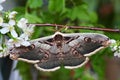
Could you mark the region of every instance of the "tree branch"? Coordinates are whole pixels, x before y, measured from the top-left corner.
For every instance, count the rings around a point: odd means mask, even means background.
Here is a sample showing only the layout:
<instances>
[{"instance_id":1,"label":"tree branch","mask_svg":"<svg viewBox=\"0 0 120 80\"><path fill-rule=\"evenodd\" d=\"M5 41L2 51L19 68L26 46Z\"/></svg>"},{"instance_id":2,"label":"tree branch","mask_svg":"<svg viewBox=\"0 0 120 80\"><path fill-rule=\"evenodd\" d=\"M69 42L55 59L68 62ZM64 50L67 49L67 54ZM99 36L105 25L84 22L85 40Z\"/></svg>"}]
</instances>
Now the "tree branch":
<instances>
[{"instance_id":1,"label":"tree branch","mask_svg":"<svg viewBox=\"0 0 120 80\"><path fill-rule=\"evenodd\" d=\"M40 27L44 26L48 26L61 28L74 29L80 29L93 30L102 31L113 32L120 33L120 29L116 29L104 28L98 28L87 26L70 26L66 25L52 24L38 24L32 23L28 23L28 25L31 24L33 24Z\"/></svg>"}]
</instances>

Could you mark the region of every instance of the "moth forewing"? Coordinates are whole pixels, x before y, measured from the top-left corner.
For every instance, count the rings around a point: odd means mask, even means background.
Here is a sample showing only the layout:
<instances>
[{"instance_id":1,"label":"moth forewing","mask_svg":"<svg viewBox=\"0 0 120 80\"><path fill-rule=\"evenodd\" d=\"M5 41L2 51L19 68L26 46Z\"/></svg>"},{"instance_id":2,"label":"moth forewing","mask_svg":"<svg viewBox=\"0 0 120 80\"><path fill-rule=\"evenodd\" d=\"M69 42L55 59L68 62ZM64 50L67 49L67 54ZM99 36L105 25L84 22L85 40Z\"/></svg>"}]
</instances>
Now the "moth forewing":
<instances>
[{"instance_id":1,"label":"moth forewing","mask_svg":"<svg viewBox=\"0 0 120 80\"><path fill-rule=\"evenodd\" d=\"M23 61L34 64L34 63L38 63L44 56L44 53L43 52L39 50L39 45L38 48L35 44L34 46L34 43L31 43L31 45L26 47L24 46L17 47L13 47L12 50L11 48L9 54L10 52L10 58L14 60L19 60Z\"/></svg>"},{"instance_id":2,"label":"moth forewing","mask_svg":"<svg viewBox=\"0 0 120 80\"><path fill-rule=\"evenodd\" d=\"M90 56L94 54L98 51L110 45L110 41L108 37L102 34L94 33L75 33L73 34L66 34L64 35L65 37L68 36L70 37L70 35L72 39L73 38L76 36L80 36L78 38L74 39L67 44L70 46L76 48L79 52L80 53L85 56Z\"/></svg>"}]
</instances>

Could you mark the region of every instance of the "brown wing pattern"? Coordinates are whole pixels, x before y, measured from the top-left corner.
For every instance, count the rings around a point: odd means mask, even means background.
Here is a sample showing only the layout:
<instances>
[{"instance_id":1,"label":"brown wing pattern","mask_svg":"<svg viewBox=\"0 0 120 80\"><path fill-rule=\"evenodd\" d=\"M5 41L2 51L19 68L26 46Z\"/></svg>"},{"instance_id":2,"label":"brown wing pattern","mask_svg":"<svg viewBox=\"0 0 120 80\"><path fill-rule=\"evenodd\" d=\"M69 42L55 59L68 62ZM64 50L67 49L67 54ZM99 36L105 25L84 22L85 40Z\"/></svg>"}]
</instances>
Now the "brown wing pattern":
<instances>
[{"instance_id":1,"label":"brown wing pattern","mask_svg":"<svg viewBox=\"0 0 120 80\"><path fill-rule=\"evenodd\" d=\"M10 56L12 59L16 59L25 61L31 63L33 63L37 69L45 71L53 71L59 69L61 65L65 66L65 68L70 69L77 68L82 66L88 62L89 58L89 56L95 53L101 49L109 45L109 38L104 35L93 33L79 33L67 34L63 34L59 32L57 33L56 33L52 36L47 37L43 38L45 37L35 40L31 41L31 46L25 47L23 46L15 48L10 49Z\"/></svg>"}]
</instances>

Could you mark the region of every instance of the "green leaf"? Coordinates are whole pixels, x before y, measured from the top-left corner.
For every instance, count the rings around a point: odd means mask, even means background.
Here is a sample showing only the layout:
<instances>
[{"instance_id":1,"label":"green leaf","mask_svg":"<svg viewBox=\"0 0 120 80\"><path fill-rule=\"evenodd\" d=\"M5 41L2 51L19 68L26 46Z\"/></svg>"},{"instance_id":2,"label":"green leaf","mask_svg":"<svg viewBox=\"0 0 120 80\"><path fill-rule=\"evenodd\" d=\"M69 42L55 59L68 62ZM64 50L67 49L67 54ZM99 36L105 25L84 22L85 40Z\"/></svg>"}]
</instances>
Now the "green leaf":
<instances>
[{"instance_id":1,"label":"green leaf","mask_svg":"<svg viewBox=\"0 0 120 80\"><path fill-rule=\"evenodd\" d=\"M97 14L94 12L92 12L89 14L90 20L92 23L96 23L98 19Z\"/></svg>"},{"instance_id":2,"label":"green leaf","mask_svg":"<svg viewBox=\"0 0 120 80\"><path fill-rule=\"evenodd\" d=\"M52 72L52 75L50 79L48 80L70 80L70 75L69 77L70 73L70 70L68 70L63 67L60 68L60 69L54 72ZM56 76L56 77L55 78L55 76Z\"/></svg>"},{"instance_id":3,"label":"green leaf","mask_svg":"<svg viewBox=\"0 0 120 80\"><path fill-rule=\"evenodd\" d=\"M24 17L25 13L25 7L16 7L13 9L13 11L17 11L19 13L16 15L16 19L19 20L19 19Z\"/></svg>"},{"instance_id":4,"label":"green leaf","mask_svg":"<svg viewBox=\"0 0 120 80\"><path fill-rule=\"evenodd\" d=\"M89 15L87 9L87 5L86 4L84 5L78 6L76 10L78 11L77 15L78 19L86 21L90 20L89 19Z\"/></svg>"},{"instance_id":5,"label":"green leaf","mask_svg":"<svg viewBox=\"0 0 120 80\"><path fill-rule=\"evenodd\" d=\"M24 16L29 20L30 23L36 23L37 22L42 23L42 19L35 15L29 14L28 13Z\"/></svg>"},{"instance_id":6,"label":"green leaf","mask_svg":"<svg viewBox=\"0 0 120 80\"><path fill-rule=\"evenodd\" d=\"M60 12L64 10L65 8L65 0L49 0L49 2L48 7L49 11L54 12Z\"/></svg>"},{"instance_id":7,"label":"green leaf","mask_svg":"<svg viewBox=\"0 0 120 80\"><path fill-rule=\"evenodd\" d=\"M76 13L77 14L76 8L74 8L69 10L68 11L68 15L67 15L71 20L75 20L77 17Z\"/></svg>"},{"instance_id":8,"label":"green leaf","mask_svg":"<svg viewBox=\"0 0 120 80\"><path fill-rule=\"evenodd\" d=\"M35 39L41 36L42 32L43 32L43 28L39 27L35 27L34 29L34 33L32 35L31 39Z\"/></svg>"},{"instance_id":9,"label":"green leaf","mask_svg":"<svg viewBox=\"0 0 120 80\"><path fill-rule=\"evenodd\" d=\"M42 6L43 2L42 0L28 0L28 4L30 7L31 8L37 8Z\"/></svg>"},{"instance_id":10,"label":"green leaf","mask_svg":"<svg viewBox=\"0 0 120 80\"><path fill-rule=\"evenodd\" d=\"M110 39L120 40L120 33L112 33L112 34L108 32L105 32L106 35L109 36Z\"/></svg>"},{"instance_id":11,"label":"green leaf","mask_svg":"<svg viewBox=\"0 0 120 80\"><path fill-rule=\"evenodd\" d=\"M84 4L82 5L73 7L73 8L68 11L68 17L72 20L73 20L77 19L86 21L90 20L89 15L87 11L87 7L85 3L85 6Z\"/></svg>"},{"instance_id":12,"label":"green leaf","mask_svg":"<svg viewBox=\"0 0 120 80\"><path fill-rule=\"evenodd\" d=\"M83 74L85 69L86 68L82 67L74 70L75 72L74 78L77 79L77 78L82 77Z\"/></svg>"},{"instance_id":13,"label":"green leaf","mask_svg":"<svg viewBox=\"0 0 120 80\"><path fill-rule=\"evenodd\" d=\"M91 56L91 63L94 70L96 72L98 76L99 80L104 80L105 74L105 67L106 65L105 60L103 55L101 55L105 52L100 52L102 53L98 53L95 55ZM98 59L99 57L99 61Z\"/></svg>"}]
</instances>

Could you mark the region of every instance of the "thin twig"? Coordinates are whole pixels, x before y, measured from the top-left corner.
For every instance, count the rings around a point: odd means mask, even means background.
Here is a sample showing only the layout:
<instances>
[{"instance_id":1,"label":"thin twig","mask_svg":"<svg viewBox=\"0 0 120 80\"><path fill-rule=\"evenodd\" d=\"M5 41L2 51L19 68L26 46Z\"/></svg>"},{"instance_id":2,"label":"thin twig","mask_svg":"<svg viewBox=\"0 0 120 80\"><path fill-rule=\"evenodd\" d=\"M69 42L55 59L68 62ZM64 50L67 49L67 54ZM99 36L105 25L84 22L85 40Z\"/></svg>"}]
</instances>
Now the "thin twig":
<instances>
[{"instance_id":1,"label":"thin twig","mask_svg":"<svg viewBox=\"0 0 120 80\"><path fill-rule=\"evenodd\" d=\"M60 28L64 28L73 29L80 29L93 30L103 31L112 32L119 32L120 34L120 29L116 29L104 28L98 28L87 26L69 26L65 25L53 24L40 24L28 23L29 24L33 24L40 27L47 26L56 27L56 26Z\"/></svg>"}]
</instances>

